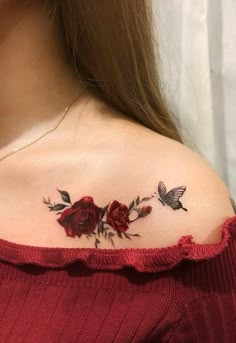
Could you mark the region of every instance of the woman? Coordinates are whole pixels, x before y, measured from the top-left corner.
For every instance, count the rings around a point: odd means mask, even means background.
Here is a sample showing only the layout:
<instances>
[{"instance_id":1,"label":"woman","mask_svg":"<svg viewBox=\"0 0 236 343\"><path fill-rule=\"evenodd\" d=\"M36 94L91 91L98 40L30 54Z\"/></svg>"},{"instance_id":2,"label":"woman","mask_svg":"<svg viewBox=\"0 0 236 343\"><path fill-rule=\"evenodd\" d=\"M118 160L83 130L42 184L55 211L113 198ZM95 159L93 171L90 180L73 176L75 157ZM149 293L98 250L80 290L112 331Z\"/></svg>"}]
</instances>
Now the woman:
<instances>
[{"instance_id":1,"label":"woman","mask_svg":"<svg viewBox=\"0 0 236 343\"><path fill-rule=\"evenodd\" d=\"M0 250L1 289L0 296L0 342L151 342L232 342L236 340L235 321L236 284L235 269L236 216L231 203L229 190L207 162L184 145L176 125L163 97L155 61L154 37L150 2L142 0L119 0L23 1L8 0L1 3L1 39L0 162L1 209Z\"/></svg>"}]
</instances>

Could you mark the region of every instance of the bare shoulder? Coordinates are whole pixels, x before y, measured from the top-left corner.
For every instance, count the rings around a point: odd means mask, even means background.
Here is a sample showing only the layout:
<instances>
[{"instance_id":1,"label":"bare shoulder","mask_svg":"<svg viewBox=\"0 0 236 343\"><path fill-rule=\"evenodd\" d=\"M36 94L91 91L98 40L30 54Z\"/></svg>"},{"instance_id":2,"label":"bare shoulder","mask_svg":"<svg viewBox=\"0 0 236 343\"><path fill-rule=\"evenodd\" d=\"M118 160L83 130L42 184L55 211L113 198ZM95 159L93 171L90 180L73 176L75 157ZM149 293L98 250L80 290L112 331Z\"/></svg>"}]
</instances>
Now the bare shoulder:
<instances>
[{"instance_id":1,"label":"bare shoulder","mask_svg":"<svg viewBox=\"0 0 236 343\"><path fill-rule=\"evenodd\" d=\"M221 226L227 218L235 215L230 199L230 193L225 184L206 160L183 144L162 136L148 129L139 127L135 128L130 128L125 139L127 147L126 172L127 177L132 176L132 186L129 186L130 192L141 199L146 198L136 208L144 206L151 206L151 212L146 216L140 218L130 229L142 235L142 230L146 230L144 236L146 246L151 247L168 246L176 243L182 235L192 235L195 242L202 243L218 242L221 238ZM128 137L131 144L127 143Z\"/></svg>"}]
</instances>

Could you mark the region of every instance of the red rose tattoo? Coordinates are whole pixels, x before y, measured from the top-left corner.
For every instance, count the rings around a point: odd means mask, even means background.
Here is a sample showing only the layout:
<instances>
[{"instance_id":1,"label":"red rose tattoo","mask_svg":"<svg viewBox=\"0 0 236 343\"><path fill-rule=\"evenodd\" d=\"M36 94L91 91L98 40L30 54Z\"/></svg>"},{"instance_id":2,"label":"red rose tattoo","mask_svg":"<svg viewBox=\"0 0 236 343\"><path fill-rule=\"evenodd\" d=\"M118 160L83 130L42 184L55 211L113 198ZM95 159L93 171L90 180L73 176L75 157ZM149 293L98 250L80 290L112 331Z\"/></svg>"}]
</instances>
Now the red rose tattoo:
<instances>
[{"instance_id":1,"label":"red rose tattoo","mask_svg":"<svg viewBox=\"0 0 236 343\"><path fill-rule=\"evenodd\" d=\"M148 215L151 212L152 206L146 206L138 207L141 202L150 200L152 197L146 197L140 200L139 195L136 200L131 202L128 206L119 202L120 201L114 200L103 208L96 205L92 197L88 196L85 196L73 204L72 204L68 191L63 191L58 189L62 199L65 203L52 204L49 197L47 201L44 197L43 202L47 205L50 211L56 211L60 216L57 220L59 224L63 227L67 236L72 237L85 235L88 237L95 237L95 247L97 248L100 243L99 237L102 235L114 245L113 239L115 235L121 238L125 237L129 239L133 236L140 237L140 234L131 234L126 231L129 229L129 224L140 218ZM134 211L138 214L135 219L131 220L129 216ZM106 221L104 218L106 213ZM64 212L57 212L62 210Z\"/></svg>"},{"instance_id":2,"label":"red rose tattoo","mask_svg":"<svg viewBox=\"0 0 236 343\"><path fill-rule=\"evenodd\" d=\"M107 211L107 223L111 225L113 229L114 229L120 232L124 232L128 229L129 219L129 210L127 206L118 202L117 200L114 200L110 205Z\"/></svg>"},{"instance_id":3,"label":"red rose tattoo","mask_svg":"<svg viewBox=\"0 0 236 343\"><path fill-rule=\"evenodd\" d=\"M72 205L72 207L65 210L57 220L61 226L64 226L67 236L74 237L77 235L79 238L83 234L90 234L95 230L98 223L101 211L101 208L95 205L92 197L86 196L81 199Z\"/></svg>"}]
</instances>

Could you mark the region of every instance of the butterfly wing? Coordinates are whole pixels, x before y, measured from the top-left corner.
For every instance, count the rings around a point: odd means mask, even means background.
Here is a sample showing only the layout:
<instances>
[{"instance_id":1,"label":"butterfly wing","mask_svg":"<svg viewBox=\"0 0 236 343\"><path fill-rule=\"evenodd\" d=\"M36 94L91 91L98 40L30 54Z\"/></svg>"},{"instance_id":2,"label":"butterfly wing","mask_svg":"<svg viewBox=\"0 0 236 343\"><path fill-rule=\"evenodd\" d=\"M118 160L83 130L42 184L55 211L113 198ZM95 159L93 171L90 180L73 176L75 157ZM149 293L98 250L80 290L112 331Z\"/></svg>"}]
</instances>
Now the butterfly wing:
<instances>
[{"instance_id":1,"label":"butterfly wing","mask_svg":"<svg viewBox=\"0 0 236 343\"><path fill-rule=\"evenodd\" d=\"M173 189L166 194L165 195L163 198L163 201L173 209L183 208L182 207L182 205L179 199L184 193L186 191L186 187L185 186L181 186Z\"/></svg>"},{"instance_id":2,"label":"butterfly wing","mask_svg":"<svg viewBox=\"0 0 236 343\"><path fill-rule=\"evenodd\" d=\"M160 197L163 198L165 196L166 192L166 187L162 181L160 181L158 185L158 192Z\"/></svg>"}]
</instances>

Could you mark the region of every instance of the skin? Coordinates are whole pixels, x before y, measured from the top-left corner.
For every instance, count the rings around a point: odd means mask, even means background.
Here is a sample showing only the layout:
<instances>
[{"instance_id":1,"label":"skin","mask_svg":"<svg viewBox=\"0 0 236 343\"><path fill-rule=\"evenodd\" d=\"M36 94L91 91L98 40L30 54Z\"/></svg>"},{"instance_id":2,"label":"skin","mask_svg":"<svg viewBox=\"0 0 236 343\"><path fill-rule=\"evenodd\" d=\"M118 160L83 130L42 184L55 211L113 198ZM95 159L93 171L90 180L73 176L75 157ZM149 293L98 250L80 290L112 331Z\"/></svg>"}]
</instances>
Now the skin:
<instances>
[{"instance_id":1,"label":"skin","mask_svg":"<svg viewBox=\"0 0 236 343\"><path fill-rule=\"evenodd\" d=\"M63 42L58 24L51 25L42 1L23 2L10 0L1 2L0 7L0 46L1 50L0 59L1 82L0 89L1 98L0 103L0 114L1 136L0 141L1 155L11 150L12 147L24 145L28 140L29 134L35 137L57 122L59 116L65 108L79 94L82 89L75 75L66 58ZM44 121L44 127L41 126Z\"/></svg>"},{"instance_id":2,"label":"skin","mask_svg":"<svg viewBox=\"0 0 236 343\"><path fill-rule=\"evenodd\" d=\"M74 239L67 237L64 230L57 222L55 213L49 212L46 205L42 203L42 197L51 197L52 201L60 202L60 197L56 188L69 191L73 203L85 195L92 196L98 206L105 206L108 202L116 199L123 203L128 204L139 195L143 197L154 193L160 180L164 181L168 189L183 185L187 188L181 201L188 208L188 212L173 210L164 206L155 198L144 204L154 206L151 214L135 222L129 232L140 234L141 238L134 240L116 240L116 247L160 247L174 244L183 235L192 234L197 242L215 242L220 240L220 227L226 218L235 215L229 200L229 192L227 188L210 166L199 156L183 145L161 136L128 118L122 113L114 110L86 92L71 108L66 117L57 129L32 145L0 161L0 189L1 215L0 238L18 243L36 246L87 247L94 247L94 240L89 241L85 236ZM14 148L23 146L35 139L56 125L64 110L81 92L83 88L66 57L64 44L58 23L51 25L42 1L23 2L11 0L0 2L0 66L1 72L0 95L0 156L4 156ZM111 244L103 240L101 248L112 248Z\"/></svg>"}]
</instances>

